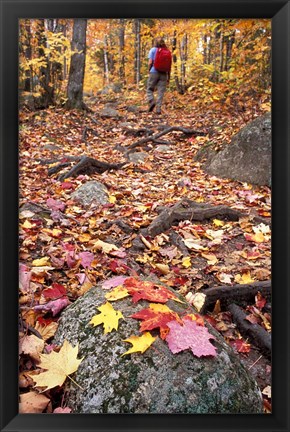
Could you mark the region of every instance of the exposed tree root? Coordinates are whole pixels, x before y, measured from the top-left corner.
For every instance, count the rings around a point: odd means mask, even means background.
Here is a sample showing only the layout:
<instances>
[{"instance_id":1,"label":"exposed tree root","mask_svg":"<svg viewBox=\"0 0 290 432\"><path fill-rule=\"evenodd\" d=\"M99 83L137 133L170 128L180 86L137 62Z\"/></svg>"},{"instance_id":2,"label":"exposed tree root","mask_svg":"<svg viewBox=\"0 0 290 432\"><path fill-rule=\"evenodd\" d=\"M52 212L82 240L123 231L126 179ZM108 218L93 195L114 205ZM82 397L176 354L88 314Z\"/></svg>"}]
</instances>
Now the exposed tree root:
<instances>
[{"instance_id":1,"label":"exposed tree root","mask_svg":"<svg viewBox=\"0 0 290 432\"><path fill-rule=\"evenodd\" d=\"M222 205L214 206L204 203L200 203L187 199L183 199L173 206L168 208L162 206L160 209L159 215L152 221L148 227L140 230L140 235L154 237L168 230L182 220L202 221L214 218L225 219L233 221L237 221L242 217L247 217L247 214L235 209ZM252 219L255 223L263 223L268 225L272 222L269 219L258 216L253 216ZM139 249L145 249L145 247L138 237L132 242L134 248ZM176 246L181 250L181 244L178 240L179 246Z\"/></svg>"},{"instance_id":2,"label":"exposed tree root","mask_svg":"<svg viewBox=\"0 0 290 432\"><path fill-rule=\"evenodd\" d=\"M223 205L213 206L209 204L199 203L186 199L179 202L172 207L164 210L154 219L146 230L146 234L153 237L167 230L172 226L182 220L188 220L201 221L213 218L227 219L233 221L238 221L240 217L245 217L248 215L235 209ZM271 222L267 219L259 216L253 216L253 222L268 224Z\"/></svg>"},{"instance_id":3,"label":"exposed tree root","mask_svg":"<svg viewBox=\"0 0 290 432\"><path fill-rule=\"evenodd\" d=\"M255 282L251 284L238 284L231 286L218 286L200 290L200 292L203 292L206 296L204 304L201 310L201 313L205 313L209 308L215 304L217 300L220 300L222 308L225 308L234 302L236 303L240 303L252 301L257 293L260 292L262 296L269 300L271 297L271 280Z\"/></svg>"},{"instance_id":4,"label":"exposed tree root","mask_svg":"<svg viewBox=\"0 0 290 432\"><path fill-rule=\"evenodd\" d=\"M174 231L171 231L169 235L170 242L174 245L180 250L184 257L190 255L188 249L184 243L182 237L179 235Z\"/></svg>"},{"instance_id":5,"label":"exposed tree root","mask_svg":"<svg viewBox=\"0 0 290 432\"><path fill-rule=\"evenodd\" d=\"M265 356L269 358L271 357L271 335L262 327L258 324L253 324L249 322L246 318L247 316L240 307L235 304L231 304L228 309L230 313L231 312L233 319L237 326L240 332L244 337L249 339L254 345L258 347Z\"/></svg>"},{"instance_id":6,"label":"exposed tree root","mask_svg":"<svg viewBox=\"0 0 290 432\"><path fill-rule=\"evenodd\" d=\"M178 131L182 132L186 135L193 136L204 136L207 134L204 132L195 130L181 127L177 126L171 126L153 135L151 134L148 136L143 138L127 147L126 146L125 156L128 156L136 147L140 147L150 141L156 144L160 144L160 140L159 139L160 137L173 131Z\"/></svg>"},{"instance_id":7,"label":"exposed tree root","mask_svg":"<svg viewBox=\"0 0 290 432\"><path fill-rule=\"evenodd\" d=\"M133 232L135 230L132 228L125 222L121 219L115 219L117 220L108 221L106 224L106 229L108 229L112 226L115 225L119 227L124 233L129 234Z\"/></svg>"},{"instance_id":8,"label":"exposed tree root","mask_svg":"<svg viewBox=\"0 0 290 432\"><path fill-rule=\"evenodd\" d=\"M70 169L67 173L62 174L59 178L60 182L70 177L75 177L80 174L91 174L96 172L100 174L106 171L119 169L125 165L125 162L117 164L109 164L86 156L82 156L84 157L77 158L78 162L75 166ZM54 174L58 172L69 165L69 162L64 162L48 170L48 174L50 175Z\"/></svg>"}]
</instances>

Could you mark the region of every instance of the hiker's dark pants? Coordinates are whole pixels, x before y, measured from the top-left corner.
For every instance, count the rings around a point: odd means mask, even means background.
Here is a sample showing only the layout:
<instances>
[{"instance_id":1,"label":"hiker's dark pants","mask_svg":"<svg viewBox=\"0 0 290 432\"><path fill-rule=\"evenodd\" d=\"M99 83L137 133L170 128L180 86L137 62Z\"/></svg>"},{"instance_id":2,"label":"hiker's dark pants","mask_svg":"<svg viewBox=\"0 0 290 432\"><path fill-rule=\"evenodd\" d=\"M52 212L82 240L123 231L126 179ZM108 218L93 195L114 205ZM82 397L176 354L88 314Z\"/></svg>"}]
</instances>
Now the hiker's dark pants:
<instances>
[{"instance_id":1,"label":"hiker's dark pants","mask_svg":"<svg viewBox=\"0 0 290 432\"><path fill-rule=\"evenodd\" d=\"M150 103L155 100L154 99L154 90L157 89L157 100L156 102L157 108L161 108L161 106L164 94L166 89L167 79L167 73L155 72L150 72L147 84L147 98L149 103Z\"/></svg>"}]
</instances>

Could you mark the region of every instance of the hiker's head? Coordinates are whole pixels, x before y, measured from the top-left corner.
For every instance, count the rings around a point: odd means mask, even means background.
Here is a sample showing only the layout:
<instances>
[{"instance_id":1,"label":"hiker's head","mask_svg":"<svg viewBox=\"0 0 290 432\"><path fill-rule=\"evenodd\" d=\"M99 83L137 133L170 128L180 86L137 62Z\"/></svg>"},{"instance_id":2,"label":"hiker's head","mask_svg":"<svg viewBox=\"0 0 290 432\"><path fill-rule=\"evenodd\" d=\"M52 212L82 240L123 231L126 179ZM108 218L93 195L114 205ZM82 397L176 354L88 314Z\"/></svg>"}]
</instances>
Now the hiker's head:
<instances>
[{"instance_id":1,"label":"hiker's head","mask_svg":"<svg viewBox=\"0 0 290 432\"><path fill-rule=\"evenodd\" d=\"M158 38L155 38L155 47L159 48L160 47L165 47L166 45L164 39L160 37L156 37Z\"/></svg>"}]
</instances>

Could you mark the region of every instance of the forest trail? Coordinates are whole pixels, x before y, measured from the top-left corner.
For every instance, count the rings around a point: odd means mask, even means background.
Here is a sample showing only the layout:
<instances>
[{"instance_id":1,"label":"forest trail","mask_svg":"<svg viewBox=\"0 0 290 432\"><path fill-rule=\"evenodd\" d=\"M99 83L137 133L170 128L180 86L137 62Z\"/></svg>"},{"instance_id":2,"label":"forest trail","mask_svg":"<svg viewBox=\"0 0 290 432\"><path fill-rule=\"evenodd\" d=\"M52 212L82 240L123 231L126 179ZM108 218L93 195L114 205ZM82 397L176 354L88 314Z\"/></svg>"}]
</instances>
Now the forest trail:
<instances>
[{"instance_id":1,"label":"forest trail","mask_svg":"<svg viewBox=\"0 0 290 432\"><path fill-rule=\"evenodd\" d=\"M197 110L190 95L180 98L171 92L166 93L163 114L148 113L142 91L122 95L92 96L85 100L91 111L67 111L59 107L31 112L24 107L20 113L20 259L23 274L30 271L30 290L23 288L20 297L22 323L33 328L37 322L47 325L58 320L58 312L55 317L35 310L33 305L45 303L41 292L53 282L65 287L69 301L73 302L98 282L117 276L154 275L190 300L194 294L212 287L240 284L250 284L271 279L271 246L269 226L253 222L253 213L270 220L270 189L206 175L194 158L195 154L202 145L213 141L217 148L229 141L232 135L244 125L245 114L234 116L214 109L201 112ZM143 248L134 248L134 242L140 230L145 229L158 215L161 209L172 207L183 199L213 205L221 205L236 209L248 216L235 221L216 218L200 221L184 220L153 238L142 238ZM239 352L241 359L255 376L262 391L271 384L270 361L254 345L242 338L226 308L221 308L219 302L207 311L209 321ZM58 173L49 176L48 170L62 163L64 172L76 163L71 157L87 156L109 164L126 163L122 168L101 173L83 174L60 181ZM147 143L134 150L142 153L143 161L136 163L126 160L123 150L151 132L155 133L169 126L180 126L205 132L205 136L187 136L179 131L173 131L161 137L162 143ZM74 201L71 195L81 185L93 179L106 185L109 194L108 203L85 208ZM260 298L243 305L253 320L270 330L270 313ZM107 252L94 248L97 239L117 247L118 251ZM266 411L270 406L269 397L264 395ZM84 264L81 253L85 253L89 263ZM109 117L108 108L119 112ZM31 204L40 205L38 213ZM25 370L25 359L21 366Z\"/></svg>"}]
</instances>

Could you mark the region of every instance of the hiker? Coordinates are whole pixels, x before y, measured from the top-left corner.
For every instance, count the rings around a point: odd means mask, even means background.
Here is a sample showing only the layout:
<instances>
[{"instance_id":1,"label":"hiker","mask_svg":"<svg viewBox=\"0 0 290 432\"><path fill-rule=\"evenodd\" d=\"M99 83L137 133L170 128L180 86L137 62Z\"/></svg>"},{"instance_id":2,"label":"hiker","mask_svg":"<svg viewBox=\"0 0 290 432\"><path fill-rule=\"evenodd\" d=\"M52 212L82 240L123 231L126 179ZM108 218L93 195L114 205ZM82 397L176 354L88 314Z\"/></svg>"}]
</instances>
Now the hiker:
<instances>
[{"instance_id":1,"label":"hiker","mask_svg":"<svg viewBox=\"0 0 290 432\"><path fill-rule=\"evenodd\" d=\"M171 65L172 59L171 52L167 48L165 42L160 36L155 39L155 46L150 49L148 57L149 59L149 74L147 86L147 97L149 105L149 112L152 112L156 105L156 113L161 115L161 106L166 87L169 82L170 78ZM157 98L156 103L154 97L154 90L157 89Z\"/></svg>"}]
</instances>

